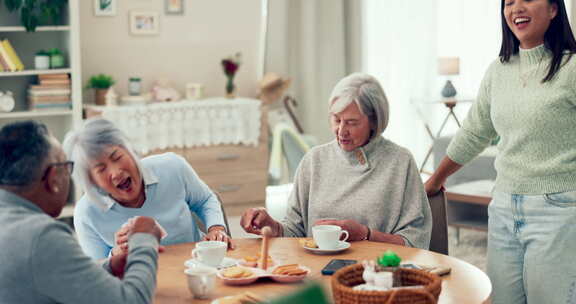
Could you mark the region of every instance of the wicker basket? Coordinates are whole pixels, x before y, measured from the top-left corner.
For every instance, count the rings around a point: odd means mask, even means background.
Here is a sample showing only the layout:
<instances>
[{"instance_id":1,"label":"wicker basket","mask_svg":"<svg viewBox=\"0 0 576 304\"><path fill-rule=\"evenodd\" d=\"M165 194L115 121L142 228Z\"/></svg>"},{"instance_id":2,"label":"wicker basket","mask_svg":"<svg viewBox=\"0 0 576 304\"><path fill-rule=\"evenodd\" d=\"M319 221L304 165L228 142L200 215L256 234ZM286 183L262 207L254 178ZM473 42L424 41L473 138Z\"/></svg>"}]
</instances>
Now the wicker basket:
<instances>
[{"instance_id":1,"label":"wicker basket","mask_svg":"<svg viewBox=\"0 0 576 304\"><path fill-rule=\"evenodd\" d=\"M353 290L352 287L365 283L362 277L364 267L360 264L355 264L343 268L337 271L332 278L332 289L334 300L336 304L343 304L362 303L369 304L376 303L395 304L400 303L433 304L437 302L441 289L441 279L436 275L420 270L401 268L397 270L401 286L425 285L423 289L402 289L386 291L369 291Z\"/></svg>"}]
</instances>

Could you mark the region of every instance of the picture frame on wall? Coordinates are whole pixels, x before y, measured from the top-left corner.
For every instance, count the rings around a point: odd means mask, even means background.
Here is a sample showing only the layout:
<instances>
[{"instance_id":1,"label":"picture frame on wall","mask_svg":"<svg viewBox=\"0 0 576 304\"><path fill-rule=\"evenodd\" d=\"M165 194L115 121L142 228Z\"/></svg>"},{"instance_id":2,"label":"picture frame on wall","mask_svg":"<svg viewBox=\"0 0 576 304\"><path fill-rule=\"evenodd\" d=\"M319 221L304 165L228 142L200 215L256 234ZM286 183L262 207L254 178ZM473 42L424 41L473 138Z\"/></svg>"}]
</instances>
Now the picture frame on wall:
<instances>
[{"instance_id":1,"label":"picture frame on wall","mask_svg":"<svg viewBox=\"0 0 576 304\"><path fill-rule=\"evenodd\" d=\"M168 15L183 15L184 13L184 1L186 0L165 0L165 13Z\"/></svg>"},{"instance_id":2,"label":"picture frame on wall","mask_svg":"<svg viewBox=\"0 0 576 304\"><path fill-rule=\"evenodd\" d=\"M117 7L117 0L93 0L94 6L94 12L95 16L114 16L116 15Z\"/></svg>"},{"instance_id":3,"label":"picture frame on wall","mask_svg":"<svg viewBox=\"0 0 576 304\"><path fill-rule=\"evenodd\" d=\"M160 28L159 12L141 11L130 11L130 33L134 35L154 35L159 34Z\"/></svg>"}]
</instances>

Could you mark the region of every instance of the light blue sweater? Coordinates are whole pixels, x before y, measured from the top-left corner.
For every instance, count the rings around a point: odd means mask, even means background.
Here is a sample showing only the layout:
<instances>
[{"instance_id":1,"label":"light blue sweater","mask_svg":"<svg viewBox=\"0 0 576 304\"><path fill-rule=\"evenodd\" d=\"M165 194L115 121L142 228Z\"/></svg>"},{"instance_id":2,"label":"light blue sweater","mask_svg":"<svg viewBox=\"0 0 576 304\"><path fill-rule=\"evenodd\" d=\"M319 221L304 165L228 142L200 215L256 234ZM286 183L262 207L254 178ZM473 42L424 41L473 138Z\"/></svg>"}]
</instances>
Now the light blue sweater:
<instances>
[{"instance_id":1,"label":"light blue sweater","mask_svg":"<svg viewBox=\"0 0 576 304\"><path fill-rule=\"evenodd\" d=\"M448 157L459 164L466 164L486 148L492 139L499 135L498 152L495 163L497 173L496 188L506 193L535 195L576 190L576 55L568 61L565 55L563 65L551 81L541 83L546 74L552 57L546 46L542 45L528 50L520 50L519 55L512 56L509 63L501 63L498 59L490 66L483 81L476 101L459 131L448 147Z\"/></svg>"},{"instance_id":2,"label":"light blue sweater","mask_svg":"<svg viewBox=\"0 0 576 304\"><path fill-rule=\"evenodd\" d=\"M79 241L85 253L95 259L100 259L108 256L109 252L114 245L114 235L122 225L134 216L148 216L156 219L169 235L161 241L162 246L178 243L199 241L203 236L193 220L191 212L195 212L208 227L216 225L224 226L224 220L219 201L216 196L197 175L185 159L173 153L160 154L142 158L143 176L145 186L146 200L141 208L125 208L106 195L99 197L105 205L110 205L108 209L103 209L85 196L77 202L74 213L74 222Z\"/></svg>"}]
</instances>

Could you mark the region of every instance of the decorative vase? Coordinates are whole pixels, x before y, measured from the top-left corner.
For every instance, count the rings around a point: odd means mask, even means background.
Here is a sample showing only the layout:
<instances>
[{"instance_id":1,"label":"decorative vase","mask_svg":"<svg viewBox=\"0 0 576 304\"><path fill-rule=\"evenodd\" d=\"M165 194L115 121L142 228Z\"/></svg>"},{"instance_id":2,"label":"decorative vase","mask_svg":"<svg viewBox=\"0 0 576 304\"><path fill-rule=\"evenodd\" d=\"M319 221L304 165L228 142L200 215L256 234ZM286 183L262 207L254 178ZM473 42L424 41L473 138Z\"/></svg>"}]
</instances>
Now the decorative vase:
<instances>
[{"instance_id":1,"label":"decorative vase","mask_svg":"<svg viewBox=\"0 0 576 304\"><path fill-rule=\"evenodd\" d=\"M106 95L108 91L108 89L95 89L95 104L98 105L106 105Z\"/></svg>"},{"instance_id":2,"label":"decorative vase","mask_svg":"<svg viewBox=\"0 0 576 304\"><path fill-rule=\"evenodd\" d=\"M228 78L226 86L226 97L229 98L234 98L235 96L235 86L233 82L234 77L228 77Z\"/></svg>"},{"instance_id":3,"label":"decorative vase","mask_svg":"<svg viewBox=\"0 0 576 304\"><path fill-rule=\"evenodd\" d=\"M50 55L50 68L55 69L64 68L65 64L65 60L63 55L59 52L55 52Z\"/></svg>"},{"instance_id":4,"label":"decorative vase","mask_svg":"<svg viewBox=\"0 0 576 304\"><path fill-rule=\"evenodd\" d=\"M43 70L51 68L50 67L50 56L48 55L35 55L34 60L35 65L35 69L39 70Z\"/></svg>"},{"instance_id":5,"label":"decorative vase","mask_svg":"<svg viewBox=\"0 0 576 304\"><path fill-rule=\"evenodd\" d=\"M450 80L447 80L447 81L441 93L443 97L447 98L451 98L455 96L456 96L457 92L455 88Z\"/></svg>"}]
</instances>

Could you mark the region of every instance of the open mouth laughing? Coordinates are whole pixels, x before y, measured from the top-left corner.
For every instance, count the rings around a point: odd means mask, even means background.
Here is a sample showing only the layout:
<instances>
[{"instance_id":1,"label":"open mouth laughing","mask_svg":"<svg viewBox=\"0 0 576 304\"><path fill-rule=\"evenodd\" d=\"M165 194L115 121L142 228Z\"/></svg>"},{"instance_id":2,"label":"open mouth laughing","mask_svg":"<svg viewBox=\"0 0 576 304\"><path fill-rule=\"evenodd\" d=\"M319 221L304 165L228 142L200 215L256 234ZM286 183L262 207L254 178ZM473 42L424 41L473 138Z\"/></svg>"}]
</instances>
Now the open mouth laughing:
<instances>
[{"instance_id":1,"label":"open mouth laughing","mask_svg":"<svg viewBox=\"0 0 576 304\"><path fill-rule=\"evenodd\" d=\"M529 17L524 16L515 17L513 21L517 29L523 29L527 27L531 20L531 18Z\"/></svg>"},{"instance_id":2,"label":"open mouth laughing","mask_svg":"<svg viewBox=\"0 0 576 304\"><path fill-rule=\"evenodd\" d=\"M132 181L131 177L127 177L123 179L116 185L116 188L122 191L126 191L127 192L131 190L132 182Z\"/></svg>"}]
</instances>

